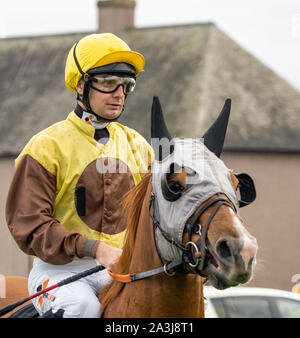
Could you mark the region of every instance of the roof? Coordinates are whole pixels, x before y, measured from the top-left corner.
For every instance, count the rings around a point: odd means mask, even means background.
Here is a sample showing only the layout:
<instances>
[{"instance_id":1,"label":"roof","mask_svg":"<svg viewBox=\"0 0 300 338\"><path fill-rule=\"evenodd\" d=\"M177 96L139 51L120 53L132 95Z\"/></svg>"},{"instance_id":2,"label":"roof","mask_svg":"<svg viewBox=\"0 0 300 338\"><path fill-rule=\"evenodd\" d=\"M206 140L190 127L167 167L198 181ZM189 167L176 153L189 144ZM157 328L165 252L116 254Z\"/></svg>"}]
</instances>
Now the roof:
<instances>
[{"instance_id":1,"label":"roof","mask_svg":"<svg viewBox=\"0 0 300 338\"><path fill-rule=\"evenodd\" d=\"M172 135L178 137L201 137L217 116L226 98L232 98L232 110L224 150L243 151L271 151L296 152L300 151L300 120L298 116L300 109L300 93L283 79L236 43L212 23L131 29L127 30L120 35L131 47L144 55L146 59L145 71L139 75L135 92L127 98L125 111L120 121L125 124L136 129L149 140L150 136L150 114L153 95L159 96L164 111L167 124ZM0 155L14 155L19 153L31 136L52 124L65 118L75 105L75 95L66 89L64 83L64 67L67 54L73 44L88 33L48 36L0 39L0 69L2 76L0 87L1 100L0 105L1 118L0 131Z\"/></svg>"}]
</instances>

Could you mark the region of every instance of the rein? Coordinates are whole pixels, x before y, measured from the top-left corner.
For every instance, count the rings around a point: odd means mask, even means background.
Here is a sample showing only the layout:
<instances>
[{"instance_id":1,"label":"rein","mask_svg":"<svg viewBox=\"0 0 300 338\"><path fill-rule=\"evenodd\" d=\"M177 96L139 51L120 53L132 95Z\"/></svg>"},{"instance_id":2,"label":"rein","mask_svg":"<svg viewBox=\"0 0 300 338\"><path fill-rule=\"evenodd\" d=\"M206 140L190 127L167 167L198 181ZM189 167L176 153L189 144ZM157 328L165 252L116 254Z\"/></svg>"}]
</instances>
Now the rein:
<instances>
[{"instance_id":1,"label":"rein","mask_svg":"<svg viewBox=\"0 0 300 338\"><path fill-rule=\"evenodd\" d=\"M132 274L118 274L114 273L109 270L108 271L109 275L114 279L120 282L126 283L131 282L142 279L164 272L168 275L173 275L168 270L176 267L182 264L182 261L172 261L174 262L169 262L164 265L164 266L151 270L146 271L144 272Z\"/></svg>"},{"instance_id":2,"label":"rein","mask_svg":"<svg viewBox=\"0 0 300 338\"><path fill-rule=\"evenodd\" d=\"M185 227L188 234L188 240L187 244L178 241L172 237L165 231L162 228L159 221L154 217L154 206L155 196L153 192L151 192L149 203L149 215L152 219L154 231L157 227L165 239L171 244L183 251L182 260L173 261L165 263L164 265L158 268L139 273L127 274L120 274L114 273L108 270L109 275L115 280L124 283L131 282L149 277L164 272L169 276L174 276L175 271L171 272L167 270L181 266L187 273L191 272L206 277L204 272L208 261L207 256L208 251L214 258L215 255L207 237L209 227L216 214L222 205L226 205L233 209L233 208L229 200L219 195L206 203L200 209L193 217L191 221L187 223ZM217 204L208 218L201 233L202 228L200 224L198 224L198 220L203 213L213 204ZM195 243L191 239L193 233L199 233L200 237ZM196 253L201 252L201 258L195 258L192 247ZM187 270L184 266L188 263L191 269ZM157 248L156 249L160 258L162 260ZM151 207L153 210L153 214L151 214Z\"/></svg>"}]
</instances>

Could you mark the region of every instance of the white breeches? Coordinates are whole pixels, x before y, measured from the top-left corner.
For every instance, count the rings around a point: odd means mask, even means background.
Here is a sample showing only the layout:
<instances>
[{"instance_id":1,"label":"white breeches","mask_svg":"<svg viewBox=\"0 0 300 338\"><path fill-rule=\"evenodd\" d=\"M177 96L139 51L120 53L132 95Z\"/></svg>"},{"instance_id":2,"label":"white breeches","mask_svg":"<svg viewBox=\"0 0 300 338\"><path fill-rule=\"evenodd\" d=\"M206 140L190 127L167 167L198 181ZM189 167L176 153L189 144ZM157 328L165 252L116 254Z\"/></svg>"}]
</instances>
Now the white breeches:
<instances>
[{"instance_id":1,"label":"white breeches","mask_svg":"<svg viewBox=\"0 0 300 338\"><path fill-rule=\"evenodd\" d=\"M64 310L63 318L96 318L101 316L100 304L97 296L102 287L106 285L112 280L106 269L66 285L50 290L48 294L44 294L33 299L32 302L37 311L41 315L51 309L54 314L60 309ZM31 295L39 291L59 282L64 279L99 265L95 259L77 259L65 265L54 265L46 263L38 258L35 257L32 270L30 271L28 283L29 294Z\"/></svg>"}]
</instances>

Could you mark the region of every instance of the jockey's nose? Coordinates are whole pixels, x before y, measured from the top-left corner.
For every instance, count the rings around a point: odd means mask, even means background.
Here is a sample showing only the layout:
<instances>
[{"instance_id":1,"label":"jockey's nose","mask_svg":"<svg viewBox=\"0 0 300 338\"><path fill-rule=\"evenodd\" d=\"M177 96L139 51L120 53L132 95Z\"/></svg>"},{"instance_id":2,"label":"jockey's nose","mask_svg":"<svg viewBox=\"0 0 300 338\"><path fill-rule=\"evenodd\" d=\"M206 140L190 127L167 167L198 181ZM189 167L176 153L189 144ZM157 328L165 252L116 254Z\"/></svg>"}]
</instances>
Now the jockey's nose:
<instances>
[{"instance_id":1,"label":"jockey's nose","mask_svg":"<svg viewBox=\"0 0 300 338\"><path fill-rule=\"evenodd\" d=\"M118 89L111 94L115 97L121 97L125 96L124 91L123 85L121 85L117 88Z\"/></svg>"}]
</instances>

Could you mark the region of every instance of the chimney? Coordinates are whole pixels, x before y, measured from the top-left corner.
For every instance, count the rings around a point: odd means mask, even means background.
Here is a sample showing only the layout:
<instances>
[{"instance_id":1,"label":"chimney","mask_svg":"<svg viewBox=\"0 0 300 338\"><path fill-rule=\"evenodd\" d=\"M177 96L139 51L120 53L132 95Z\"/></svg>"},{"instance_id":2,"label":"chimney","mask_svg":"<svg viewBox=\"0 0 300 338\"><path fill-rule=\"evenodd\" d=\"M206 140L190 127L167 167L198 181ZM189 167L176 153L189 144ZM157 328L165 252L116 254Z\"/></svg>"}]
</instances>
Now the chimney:
<instances>
[{"instance_id":1,"label":"chimney","mask_svg":"<svg viewBox=\"0 0 300 338\"><path fill-rule=\"evenodd\" d=\"M126 28L130 27L134 27L134 9L136 4L136 0L99 0L97 4L98 8L98 33L104 33L108 32L112 33L117 34L121 32Z\"/></svg>"}]
</instances>

